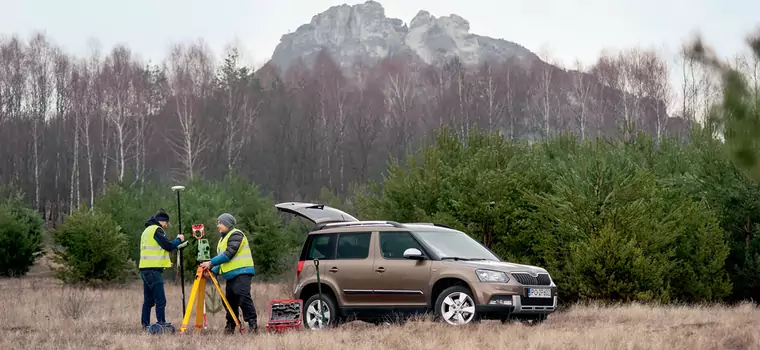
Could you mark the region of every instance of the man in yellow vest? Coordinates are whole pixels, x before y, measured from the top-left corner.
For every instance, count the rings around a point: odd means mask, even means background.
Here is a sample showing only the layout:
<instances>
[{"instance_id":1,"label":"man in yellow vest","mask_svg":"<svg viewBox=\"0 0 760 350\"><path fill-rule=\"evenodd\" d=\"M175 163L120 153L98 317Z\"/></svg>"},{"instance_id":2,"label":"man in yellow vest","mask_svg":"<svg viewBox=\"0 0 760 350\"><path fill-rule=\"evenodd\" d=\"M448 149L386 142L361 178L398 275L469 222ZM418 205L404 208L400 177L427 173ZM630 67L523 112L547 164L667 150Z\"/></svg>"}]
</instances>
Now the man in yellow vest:
<instances>
[{"instance_id":1,"label":"man in yellow vest","mask_svg":"<svg viewBox=\"0 0 760 350\"><path fill-rule=\"evenodd\" d=\"M242 309L243 318L248 324L250 333L256 333L258 330L256 309L251 296L251 284L255 269L250 245L246 236L242 231L234 227L236 221L234 217L227 213L223 213L218 218L217 228L221 236L217 248L217 255L209 261L201 264L205 269L209 269L226 280L225 295L236 317L238 317L238 308ZM227 310L225 333L232 334L235 330L235 321Z\"/></svg>"},{"instance_id":2,"label":"man in yellow vest","mask_svg":"<svg viewBox=\"0 0 760 350\"><path fill-rule=\"evenodd\" d=\"M156 309L157 324L166 324L165 314L166 302L162 272L172 265L169 254L179 246L184 239L184 235L180 234L171 242L163 230L167 227L169 220L169 215L161 209L147 221L140 240L140 253L139 268L141 277L144 283L144 300L142 308L141 324L145 330L150 326L150 312L154 305Z\"/></svg>"}]
</instances>

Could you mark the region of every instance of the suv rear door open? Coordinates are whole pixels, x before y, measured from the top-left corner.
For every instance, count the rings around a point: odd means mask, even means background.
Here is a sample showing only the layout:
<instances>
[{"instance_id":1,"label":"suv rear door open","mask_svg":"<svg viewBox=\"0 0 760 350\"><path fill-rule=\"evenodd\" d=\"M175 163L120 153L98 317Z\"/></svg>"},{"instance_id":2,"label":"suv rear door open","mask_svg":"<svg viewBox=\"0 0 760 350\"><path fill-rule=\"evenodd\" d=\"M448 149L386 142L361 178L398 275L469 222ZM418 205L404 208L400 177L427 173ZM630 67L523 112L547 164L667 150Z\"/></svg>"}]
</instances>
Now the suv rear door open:
<instances>
[{"instance_id":1,"label":"suv rear door open","mask_svg":"<svg viewBox=\"0 0 760 350\"><path fill-rule=\"evenodd\" d=\"M318 204L297 202L286 202L276 204L275 207L280 211L299 216L318 224L334 222L355 222L359 220L349 214L337 209L322 204Z\"/></svg>"}]
</instances>

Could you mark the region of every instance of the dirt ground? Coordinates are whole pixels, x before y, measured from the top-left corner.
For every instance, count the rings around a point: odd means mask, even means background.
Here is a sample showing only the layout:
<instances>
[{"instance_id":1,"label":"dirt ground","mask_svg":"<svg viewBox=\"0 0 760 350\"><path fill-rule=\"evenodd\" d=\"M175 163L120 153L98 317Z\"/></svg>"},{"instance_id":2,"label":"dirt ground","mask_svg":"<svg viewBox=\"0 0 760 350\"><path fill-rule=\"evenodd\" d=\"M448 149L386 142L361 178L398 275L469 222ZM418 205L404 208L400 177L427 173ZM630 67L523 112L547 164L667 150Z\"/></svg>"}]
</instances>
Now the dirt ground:
<instances>
[{"instance_id":1,"label":"dirt ground","mask_svg":"<svg viewBox=\"0 0 760 350\"><path fill-rule=\"evenodd\" d=\"M408 322L405 326L388 325L376 326L361 322L353 322L329 331L303 331L280 334L241 335L223 336L224 312L221 307L217 313L208 312L208 334L169 335L153 336L142 333L139 322L142 299L141 284L137 283L126 288L115 290L80 290L63 286L49 276L32 276L19 279L0 279L0 349L209 349L238 348L242 337L244 348L257 349L565 349L760 349L760 311L752 305L747 304L732 308L719 306L691 307L657 307L634 305L617 307L579 306L553 314L544 324L533 326L486 321L476 325L458 328L425 320ZM263 327L268 316L266 308L270 300L286 298L288 286L275 284L255 284L253 289L255 304L258 309L260 326ZM182 319L180 286L167 284L167 319L178 327ZM189 296L189 285L185 292Z\"/></svg>"}]
</instances>

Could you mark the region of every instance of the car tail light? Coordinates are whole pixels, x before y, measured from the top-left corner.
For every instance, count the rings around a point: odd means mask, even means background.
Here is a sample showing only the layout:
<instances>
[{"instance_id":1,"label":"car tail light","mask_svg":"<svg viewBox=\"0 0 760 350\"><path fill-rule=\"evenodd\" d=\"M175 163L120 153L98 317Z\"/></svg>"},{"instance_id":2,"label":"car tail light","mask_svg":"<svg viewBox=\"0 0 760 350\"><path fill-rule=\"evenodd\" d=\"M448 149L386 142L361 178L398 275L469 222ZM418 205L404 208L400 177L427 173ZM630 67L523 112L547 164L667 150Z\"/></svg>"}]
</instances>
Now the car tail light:
<instances>
[{"instance_id":1,"label":"car tail light","mask_svg":"<svg viewBox=\"0 0 760 350\"><path fill-rule=\"evenodd\" d=\"M296 270L297 276L300 276L301 271L302 272L305 261L299 261L297 267L297 272Z\"/></svg>"}]
</instances>

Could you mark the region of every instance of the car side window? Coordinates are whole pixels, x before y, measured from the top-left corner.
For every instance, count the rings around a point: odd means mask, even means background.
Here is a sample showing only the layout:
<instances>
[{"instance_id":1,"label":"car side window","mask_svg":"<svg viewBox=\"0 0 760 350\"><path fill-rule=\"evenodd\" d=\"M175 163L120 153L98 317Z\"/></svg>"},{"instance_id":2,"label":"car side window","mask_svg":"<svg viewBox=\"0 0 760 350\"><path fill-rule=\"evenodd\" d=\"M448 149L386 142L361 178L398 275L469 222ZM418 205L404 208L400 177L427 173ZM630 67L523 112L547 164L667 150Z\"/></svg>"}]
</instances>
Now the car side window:
<instances>
[{"instance_id":1,"label":"car side window","mask_svg":"<svg viewBox=\"0 0 760 350\"><path fill-rule=\"evenodd\" d=\"M381 232L379 237L382 256L386 259L404 259L403 254L406 249L413 248L419 249L420 251L424 251L420 245L409 232L397 231L391 231L389 232Z\"/></svg>"},{"instance_id":2,"label":"car side window","mask_svg":"<svg viewBox=\"0 0 760 350\"><path fill-rule=\"evenodd\" d=\"M351 232L349 233L340 233L338 238L336 259L366 259L368 256L372 232Z\"/></svg>"},{"instance_id":3,"label":"car side window","mask_svg":"<svg viewBox=\"0 0 760 350\"><path fill-rule=\"evenodd\" d=\"M300 260L311 260L315 259L326 260L335 259L335 248L336 234L320 234L318 235L313 235L309 237L310 243L308 251L305 257Z\"/></svg>"}]
</instances>

